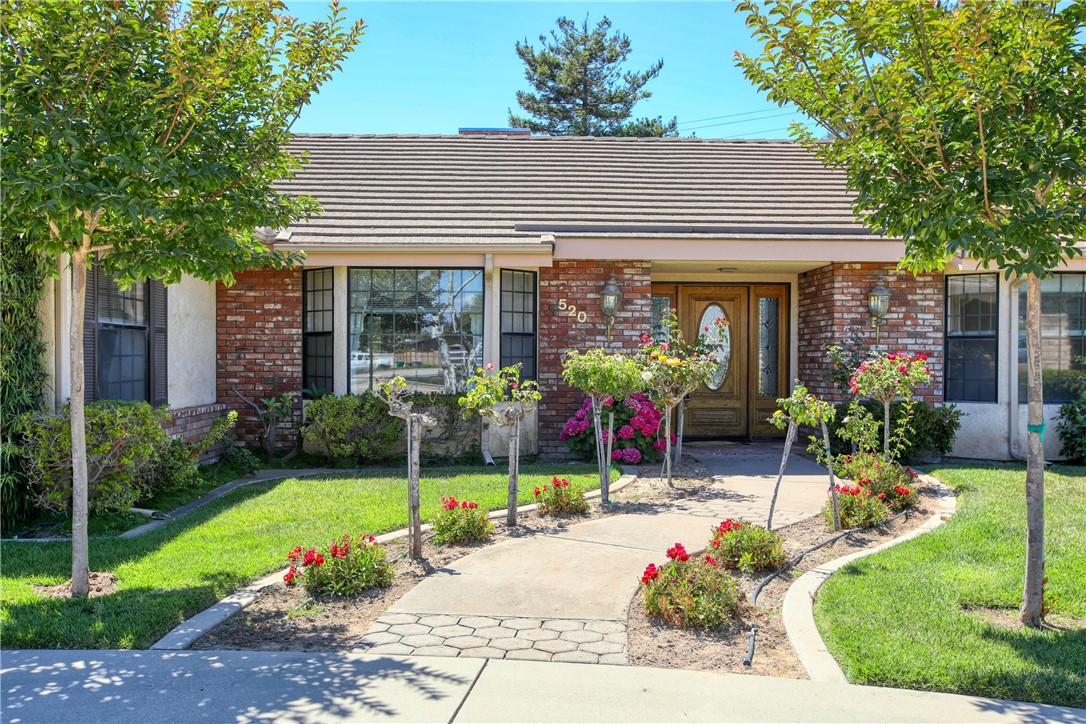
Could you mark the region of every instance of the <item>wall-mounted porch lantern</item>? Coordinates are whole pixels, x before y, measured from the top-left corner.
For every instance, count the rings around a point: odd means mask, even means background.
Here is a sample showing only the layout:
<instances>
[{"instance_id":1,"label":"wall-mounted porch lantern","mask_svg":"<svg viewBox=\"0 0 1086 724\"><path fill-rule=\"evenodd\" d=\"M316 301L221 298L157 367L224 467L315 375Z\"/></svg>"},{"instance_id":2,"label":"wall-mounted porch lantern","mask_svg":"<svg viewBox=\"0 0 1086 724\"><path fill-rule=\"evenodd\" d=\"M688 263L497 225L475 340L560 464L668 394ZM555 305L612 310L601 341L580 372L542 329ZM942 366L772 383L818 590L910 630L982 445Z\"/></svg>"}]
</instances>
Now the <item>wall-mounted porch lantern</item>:
<instances>
[{"instance_id":1,"label":"wall-mounted porch lantern","mask_svg":"<svg viewBox=\"0 0 1086 724\"><path fill-rule=\"evenodd\" d=\"M623 299L623 295L616 283L613 273L610 278L601 291L601 303L602 311L607 330L607 338L610 342L611 328L618 313L620 311Z\"/></svg>"},{"instance_id":2,"label":"wall-mounted porch lantern","mask_svg":"<svg viewBox=\"0 0 1086 724\"><path fill-rule=\"evenodd\" d=\"M890 292L880 283L870 291L868 295L868 303L871 321L871 325L875 330L875 344L878 345L879 341L879 333L885 317L889 310L890 296Z\"/></svg>"}]
</instances>

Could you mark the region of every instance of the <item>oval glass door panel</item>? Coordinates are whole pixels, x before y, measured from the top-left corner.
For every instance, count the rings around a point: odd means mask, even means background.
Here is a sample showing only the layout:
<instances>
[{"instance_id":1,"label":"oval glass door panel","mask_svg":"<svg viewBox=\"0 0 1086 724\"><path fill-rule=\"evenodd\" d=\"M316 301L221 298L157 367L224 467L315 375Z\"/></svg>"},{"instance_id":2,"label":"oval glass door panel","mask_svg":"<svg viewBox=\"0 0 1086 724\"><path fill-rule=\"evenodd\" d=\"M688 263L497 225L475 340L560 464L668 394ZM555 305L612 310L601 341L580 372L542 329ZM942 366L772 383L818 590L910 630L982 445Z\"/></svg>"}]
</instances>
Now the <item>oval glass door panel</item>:
<instances>
[{"instance_id":1,"label":"oval glass door panel","mask_svg":"<svg viewBox=\"0 0 1086 724\"><path fill-rule=\"evenodd\" d=\"M727 376L730 364L731 350L731 340L727 317L722 307L717 304L710 304L704 311L699 324L699 335L708 337L717 343L716 352L717 366L711 379L706 383L709 389L716 390L721 387Z\"/></svg>"}]
</instances>

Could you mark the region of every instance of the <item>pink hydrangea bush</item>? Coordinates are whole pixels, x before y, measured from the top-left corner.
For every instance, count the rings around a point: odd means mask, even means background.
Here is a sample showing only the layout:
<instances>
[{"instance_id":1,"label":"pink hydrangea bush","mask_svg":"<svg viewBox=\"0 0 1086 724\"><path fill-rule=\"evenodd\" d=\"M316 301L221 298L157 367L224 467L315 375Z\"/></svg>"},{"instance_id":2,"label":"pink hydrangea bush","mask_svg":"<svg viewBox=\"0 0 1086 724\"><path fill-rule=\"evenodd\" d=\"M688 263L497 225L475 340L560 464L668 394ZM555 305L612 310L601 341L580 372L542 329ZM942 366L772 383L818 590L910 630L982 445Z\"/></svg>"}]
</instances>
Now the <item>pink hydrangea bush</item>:
<instances>
[{"instance_id":1,"label":"pink hydrangea bush","mask_svg":"<svg viewBox=\"0 0 1086 724\"><path fill-rule=\"evenodd\" d=\"M612 458L614 462L629 464L650 463L659 460L660 453L666 448L662 426L662 414L644 394L636 393L617 403L611 398L604 400L605 410L615 410L615 428ZM579 410L564 424L560 437L574 456L583 459L593 459L595 455L595 442L592 425L591 402L587 398Z\"/></svg>"}]
</instances>

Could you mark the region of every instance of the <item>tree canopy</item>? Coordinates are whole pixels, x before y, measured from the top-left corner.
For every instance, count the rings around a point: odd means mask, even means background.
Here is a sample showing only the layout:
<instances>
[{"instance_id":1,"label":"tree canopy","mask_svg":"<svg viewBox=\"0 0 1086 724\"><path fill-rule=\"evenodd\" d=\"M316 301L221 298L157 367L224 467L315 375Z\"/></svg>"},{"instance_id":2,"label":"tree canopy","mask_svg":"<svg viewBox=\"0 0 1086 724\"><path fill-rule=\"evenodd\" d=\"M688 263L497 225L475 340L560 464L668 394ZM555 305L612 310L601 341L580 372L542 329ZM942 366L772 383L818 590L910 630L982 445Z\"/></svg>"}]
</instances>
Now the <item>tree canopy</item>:
<instances>
[{"instance_id":1,"label":"tree canopy","mask_svg":"<svg viewBox=\"0 0 1086 724\"><path fill-rule=\"evenodd\" d=\"M1086 61L1082 42L1086 6L1077 2L1060 9L1049 3L968 1L959 3L888 0L845 2L789 0L764 4L744 1L737 8L764 49L758 57L735 54L747 78L774 101L798 106L821 130L793 126L794 135L829 165L844 169L856 194L855 210L872 230L907 241L906 263L912 270L940 269L953 254L980 260L1012 273L1044 275L1081 250L1086 214Z\"/></svg>"},{"instance_id":2,"label":"tree canopy","mask_svg":"<svg viewBox=\"0 0 1086 724\"><path fill-rule=\"evenodd\" d=\"M587 18L579 24L562 16L549 36L539 35L540 48L536 48L527 41L516 43L516 52L525 65L525 77L535 92L518 91L515 99L527 116L509 115L509 124L515 127L529 128L532 132L555 135L637 136L677 136L677 119L642 118L629 122L635 103L652 95L644 87L661 72L663 62L662 58L640 73L623 69L632 48L627 36L618 32L611 33L611 22L606 16L591 27Z\"/></svg>"},{"instance_id":3,"label":"tree canopy","mask_svg":"<svg viewBox=\"0 0 1086 724\"><path fill-rule=\"evenodd\" d=\"M73 275L69 326L72 442L72 595L88 595L87 474L84 398L84 322L88 265L99 264L124 287L149 278L172 284L184 274L231 283L236 270L293 263L297 257L273 250L259 229L284 227L319 210L314 199L283 194L275 184L295 173L304 162L286 149L291 127L302 108L361 38L363 23L346 24L341 7L333 5L328 20L306 23L289 16L280 0L94 1L76 4L62 0L9 2L0 18L0 79L3 87L0 132L5 159L2 218L4 245L19 244L27 253L52 260L68 259Z\"/></svg>"},{"instance_id":4,"label":"tree canopy","mask_svg":"<svg viewBox=\"0 0 1086 724\"><path fill-rule=\"evenodd\" d=\"M755 58L737 52L737 62L749 80L779 105L794 104L821 127L820 133L795 124L792 134L829 166L843 169L855 194L854 210L873 231L905 240L906 250L901 264L915 272L943 268L955 255L995 267L1027 283L1026 328L1028 387L1026 500L1027 514L1026 571L1020 622L1039 627L1044 613L1044 549L1043 391L1041 371L1041 279L1083 251L1086 208L1086 3L907 0L775 0L762 3L746 1L736 6L764 50Z\"/></svg>"}]
</instances>

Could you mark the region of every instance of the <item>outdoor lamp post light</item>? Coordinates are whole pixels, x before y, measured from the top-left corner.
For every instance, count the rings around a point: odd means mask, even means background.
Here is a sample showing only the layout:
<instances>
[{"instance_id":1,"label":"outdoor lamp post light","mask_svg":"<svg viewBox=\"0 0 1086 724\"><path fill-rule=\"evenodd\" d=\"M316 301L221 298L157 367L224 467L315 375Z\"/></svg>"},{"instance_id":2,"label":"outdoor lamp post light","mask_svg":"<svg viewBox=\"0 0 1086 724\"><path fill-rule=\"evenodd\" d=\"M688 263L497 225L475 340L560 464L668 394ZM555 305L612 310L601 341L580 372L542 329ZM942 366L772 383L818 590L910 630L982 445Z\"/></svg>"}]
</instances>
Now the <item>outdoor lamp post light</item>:
<instances>
[{"instance_id":1,"label":"outdoor lamp post light","mask_svg":"<svg viewBox=\"0 0 1086 724\"><path fill-rule=\"evenodd\" d=\"M879 333L885 317L889 309L890 293L880 282L876 287L871 290L868 295L868 302L871 319L871 325L875 330L875 344L878 345L879 341Z\"/></svg>"},{"instance_id":2,"label":"outdoor lamp post light","mask_svg":"<svg viewBox=\"0 0 1086 724\"><path fill-rule=\"evenodd\" d=\"M601 303L602 311L607 330L607 339L610 341L611 328L622 304L623 294L617 285L613 273L610 278L601 291Z\"/></svg>"}]
</instances>

